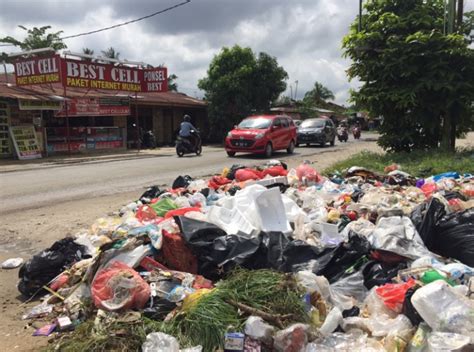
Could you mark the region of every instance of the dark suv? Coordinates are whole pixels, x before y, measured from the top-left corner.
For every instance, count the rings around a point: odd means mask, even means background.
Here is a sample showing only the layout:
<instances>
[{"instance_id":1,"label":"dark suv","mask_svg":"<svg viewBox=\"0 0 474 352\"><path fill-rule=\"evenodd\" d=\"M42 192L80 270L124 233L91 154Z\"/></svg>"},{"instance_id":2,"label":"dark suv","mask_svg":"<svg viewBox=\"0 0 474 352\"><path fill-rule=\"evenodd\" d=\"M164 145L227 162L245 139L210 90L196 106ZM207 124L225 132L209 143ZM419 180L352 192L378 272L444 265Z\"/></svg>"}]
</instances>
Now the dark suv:
<instances>
[{"instance_id":1,"label":"dark suv","mask_svg":"<svg viewBox=\"0 0 474 352\"><path fill-rule=\"evenodd\" d=\"M322 118L313 118L304 120L298 128L297 135L297 146L300 144L305 144L309 146L311 144L319 144L324 147L328 141L332 147L335 143L336 133L336 128L334 124L330 119Z\"/></svg>"}]
</instances>

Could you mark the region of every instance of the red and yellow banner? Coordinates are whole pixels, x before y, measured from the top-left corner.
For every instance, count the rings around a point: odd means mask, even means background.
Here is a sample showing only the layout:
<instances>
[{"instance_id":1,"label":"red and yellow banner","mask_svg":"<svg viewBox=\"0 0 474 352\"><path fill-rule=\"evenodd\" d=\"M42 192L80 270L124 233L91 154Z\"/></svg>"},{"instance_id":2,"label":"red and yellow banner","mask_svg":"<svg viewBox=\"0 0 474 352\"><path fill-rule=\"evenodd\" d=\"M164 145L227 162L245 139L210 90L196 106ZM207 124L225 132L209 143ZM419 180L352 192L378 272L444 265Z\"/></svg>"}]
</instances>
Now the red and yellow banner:
<instances>
[{"instance_id":1,"label":"red and yellow banner","mask_svg":"<svg viewBox=\"0 0 474 352\"><path fill-rule=\"evenodd\" d=\"M16 81L18 86L22 86L38 84L55 83L61 82L63 86L68 87L117 91L138 92L165 92L168 90L167 83L167 69L163 67L148 69L135 68L110 64L105 64L86 61L61 58L57 55L50 57L41 57L24 60L20 60L15 63L15 67Z\"/></svg>"}]
</instances>

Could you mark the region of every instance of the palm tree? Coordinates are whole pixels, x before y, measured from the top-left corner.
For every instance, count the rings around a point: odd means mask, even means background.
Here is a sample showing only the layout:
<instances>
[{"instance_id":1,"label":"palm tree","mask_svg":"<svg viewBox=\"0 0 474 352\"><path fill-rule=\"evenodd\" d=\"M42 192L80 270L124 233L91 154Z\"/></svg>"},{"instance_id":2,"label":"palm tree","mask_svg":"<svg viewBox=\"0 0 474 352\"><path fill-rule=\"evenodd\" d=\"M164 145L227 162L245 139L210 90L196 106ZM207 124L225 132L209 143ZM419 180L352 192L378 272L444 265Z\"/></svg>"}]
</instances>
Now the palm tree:
<instances>
[{"instance_id":1,"label":"palm tree","mask_svg":"<svg viewBox=\"0 0 474 352\"><path fill-rule=\"evenodd\" d=\"M116 59L118 60L120 55L120 53L116 51L113 47L111 47L109 48L101 51L102 55L107 58Z\"/></svg>"},{"instance_id":2,"label":"palm tree","mask_svg":"<svg viewBox=\"0 0 474 352\"><path fill-rule=\"evenodd\" d=\"M335 99L334 93L329 89L322 84L318 82L315 82L313 89L305 93L304 99L306 100L310 100L314 102L320 101L333 100Z\"/></svg>"},{"instance_id":3,"label":"palm tree","mask_svg":"<svg viewBox=\"0 0 474 352\"><path fill-rule=\"evenodd\" d=\"M177 92L178 90L178 84L176 83L177 75L173 74L169 75L167 80L168 82L168 91L173 91Z\"/></svg>"},{"instance_id":4,"label":"palm tree","mask_svg":"<svg viewBox=\"0 0 474 352\"><path fill-rule=\"evenodd\" d=\"M84 54L88 55L92 55L94 54L94 50L88 48L84 48L82 49L83 53Z\"/></svg>"}]
</instances>

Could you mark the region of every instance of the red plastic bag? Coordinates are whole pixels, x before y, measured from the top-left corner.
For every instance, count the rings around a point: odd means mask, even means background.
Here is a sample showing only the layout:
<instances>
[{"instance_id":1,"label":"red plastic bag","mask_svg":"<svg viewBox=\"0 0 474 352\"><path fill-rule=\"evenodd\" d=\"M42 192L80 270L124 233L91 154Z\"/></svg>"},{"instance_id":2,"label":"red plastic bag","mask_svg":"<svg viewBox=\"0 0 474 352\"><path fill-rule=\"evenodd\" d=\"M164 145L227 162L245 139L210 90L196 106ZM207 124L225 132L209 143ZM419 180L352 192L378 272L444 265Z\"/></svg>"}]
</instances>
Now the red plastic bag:
<instances>
[{"instance_id":1,"label":"red plastic bag","mask_svg":"<svg viewBox=\"0 0 474 352\"><path fill-rule=\"evenodd\" d=\"M263 178L262 173L257 170L246 168L244 169L240 169L235 172L235 180L239 182L251 180L259 180Z\"/></svg>"},{"instance_id":2,"label":"red plastic bag","mask_svg":"<svg viewBox=\"0 0 474 352\"><path fill-rule=\"evenodd\" d=\"M215 190L219 188L224 185L231 183L232 181L226 178L227 177L218 176L214 176L209 180L208 185L209 187Z\"/></svg>"},{"instance_id":3,"label":"red plastic bag","mask_svg":"<svg viewBox=\"0 0 474 352\"><path fill-rule=\"evenodd\" d=\"M377 295L381 298L386 306L392 310L399 313L401 312L403 304L407 290L415 285L415 280L411 278L407 282L399 284L393 284L389 283L379 287L376 290Z\"/></svg>"},{"instance_id":4,"label":"red plastic bag","mask_svg":"<svg viewBox=\"0 0 474 352\"><path fill-rule=\"evenodd\" d=\"M304 177L306 179L305 180L314 182L318 183L321 179L321 178L317 171L309 165L307 164L300 164L296 169L296 173L299 180L302 181Z\"/></svg>"},{"instance_id":5,"label":"red plastic bag","mask_svg":"<svg viewBox=\"0 0 474 352\"><path fill-rule=\"evenodd\" d=\"M154 209L147 205L141 205L137 210L135 215L137 219L141 222L149 222L154 221L154 220L159 218Z\"/></svg>"},{"instance_id":6,"label":"red plastic bag","mask_svg":"<svg viewBox=\"0 0 474 352\"><path fill-rule=\"evenodd\" d=\"M199 207L184 207L186 208L181 208L168 211L165 215L165 219L167 219L176 216L180 216L184 215L189 212L194 211L201 212L201 208Z\"/></svg>"},{"instance_id":7,"label":"red plastic bag","mask_svg":"<svg viewBox=\"0 0 474 352\"><path fill-rule=\"evenodd\" d=\"M427 198L430 198L433 192L437 191L437 185L434 183L426 183L422 185L420 189L421 189Z\"/></svg>"},{"instance_id":8,"label":"red plastic bag","mask_svg":"<svg viewBox=\"0 0 474 352\"><path fill-rule=\"evenodd\" d=\"M187 246L180 233L175 234L167 232L166 230L163 230L163 236L162 253L167 266L175 270L196 274L198 270L198 264L196 256L192 252Z\"/></svg>"},{"instance_id":9,"label":"red plastic bag","mask_svg":"<svg viewBox=\"0 0 474 352\"><path fill-rule=\"evenodd\" d=\"M283 176L287 176L288 172L289 171L285 170L283 166L279 165L275 166L273 166L263 170L262 174L264 177L268 175L272 176L273 177Z\"/></svg>"},{"instance_id":10,"label":"red plastic bag","mask_svg":"<svg viewBox=\"0 0 474 352\"><path fill-rule=\"evenodd\" d=\"M102 309L109 311L125 310L130 309L143 309L150 297L150 287L140 276L136 271L120 261L116 261L109 267L100 271L93 280L91 290L93 300L96 307Z\"/></svg>"}]
</instances>

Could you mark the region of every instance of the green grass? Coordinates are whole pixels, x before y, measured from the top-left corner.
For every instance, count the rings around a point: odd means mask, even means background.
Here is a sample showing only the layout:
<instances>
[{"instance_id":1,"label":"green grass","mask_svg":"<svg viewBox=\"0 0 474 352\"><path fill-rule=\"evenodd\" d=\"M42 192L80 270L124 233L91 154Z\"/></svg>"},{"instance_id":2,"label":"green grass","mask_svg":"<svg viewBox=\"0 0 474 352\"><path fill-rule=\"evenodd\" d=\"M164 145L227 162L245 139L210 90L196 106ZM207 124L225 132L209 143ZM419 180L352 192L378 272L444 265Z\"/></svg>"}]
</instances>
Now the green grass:
<instances>
[{"instance_id":1,"label":"green grass","mask_svg":"<svg viewBox=\"0 0 474 352\"><path fill-rule=\"evenodd\" d=\"M339 161L323 171L323 174L329 175L337 171L342 172L353 166L357 166L364 167L377 172L382 172L385 167L393 163L399 164L402 170L416 177L427 177L441 173L451 171L456 171L460 173L474 173L474 149L459 149L454 153L443 152L438 150L424 151L419 151L408 153L386 153L362 152L340 162Z\"/></svg>"}]
</instances>

